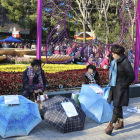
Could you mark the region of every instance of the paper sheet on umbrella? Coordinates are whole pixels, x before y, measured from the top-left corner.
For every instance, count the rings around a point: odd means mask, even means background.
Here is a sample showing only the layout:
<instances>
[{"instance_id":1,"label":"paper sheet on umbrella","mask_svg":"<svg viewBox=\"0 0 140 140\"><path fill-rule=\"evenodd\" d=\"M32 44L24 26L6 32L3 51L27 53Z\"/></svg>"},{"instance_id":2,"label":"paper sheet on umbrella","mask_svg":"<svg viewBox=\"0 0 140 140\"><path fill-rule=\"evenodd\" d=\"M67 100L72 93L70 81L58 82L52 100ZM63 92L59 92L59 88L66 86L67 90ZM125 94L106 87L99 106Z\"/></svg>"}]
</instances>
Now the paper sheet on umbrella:
<instances>
[{"instance_id":1,"label":"paper sheet on umbrella","mask_svg":"<svg viewBox=\"0 0 140 140\"><path fill-rule=\"evenodd\" d=\"M8 96L4 96L5 105L6 104L19 104L19 99L18 95L6 95Z\"/></svg>"},{"instance_id":2,"label":"paper sheet on umbrella","mask_svg":"<svg viewBox=\"0 0 140 140\"><path fill-rule=\"evenodd\" d=\"M67 116L70 117L77 116L78 114L74 106L71 102L65 102L60 104L62 105L62 106Z\"/></svg>"},{"instance_id":3,"label":"paper sheet on umbrella","mask_svg":"<svg viewBox=\"0 0 140 140\"><path fill-rule=\"evenodd\" d=\"M97 93L103 93L103 92L102 88L98 87L100 86L94 85L89 86Z\"/></svg>"}]
</instances>

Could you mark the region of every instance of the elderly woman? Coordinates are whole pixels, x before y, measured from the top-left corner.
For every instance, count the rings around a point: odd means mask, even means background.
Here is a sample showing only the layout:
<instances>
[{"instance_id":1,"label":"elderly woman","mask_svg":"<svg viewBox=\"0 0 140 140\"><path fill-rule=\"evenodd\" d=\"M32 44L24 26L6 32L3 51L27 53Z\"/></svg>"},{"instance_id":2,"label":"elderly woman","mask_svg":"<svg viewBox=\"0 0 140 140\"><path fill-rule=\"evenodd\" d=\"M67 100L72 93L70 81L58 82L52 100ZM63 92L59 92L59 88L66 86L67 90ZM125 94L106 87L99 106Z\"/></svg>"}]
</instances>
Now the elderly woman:
<instances>
[{"instance_id":1,"label":"elderly woman","mask_svg":"<svg viewBox=\"0 0 140 140\"><path fill-rule=\"evenodd\" d=\"M112 45L111 51L114 59L111 63L110 67L109 80L109 85L111 86L109 95L108 99L108 103L112 103L110 102L113 101L113 106L114 106L112 119L109 123L108 127L105 129L105 133L111 136L113 129L120 129L124 127L123 122L123 115L122 106L128 106L129 100L129 85L134 81L135 77L135 75L132 68L131 64L124 54L125 50L124 47L123 47L119 45L114 45L113 47ZM117 125L116 124L115 126L116 122L118 122Z\"/></svg>"},{"instance_id":2,"label":"elderly woman","mask_svg":"<svg viewBox=\"0 0 140 140\"><path fill-rule=\"evenodd\" d=\"M38 94L42 95L45 89L46 85L46 79L44 73L44 72L41 68L41 60L39 60L35 59L31 64L31 66L24 71L23 74L22 83L22 87L20 93L22 95L25 97L30 99L31 100L36 102L37 98L37 97Z\"/></svg>"},{"instance_id":3,"label":"elderly woman","mask_svg":"<svg viewBox=\"0 0 140 140\"><path fill-rule=\"evenodd\" d=\"M97 71L96 72L96 67L95 66L90 64L90 65L87 66L87 71L85 75L83 75L82 80L82 84L93 84L93 83L97 84L101 86L102 84L101 79L100 81L100 77Z\"/></svg>"}]
</instances>

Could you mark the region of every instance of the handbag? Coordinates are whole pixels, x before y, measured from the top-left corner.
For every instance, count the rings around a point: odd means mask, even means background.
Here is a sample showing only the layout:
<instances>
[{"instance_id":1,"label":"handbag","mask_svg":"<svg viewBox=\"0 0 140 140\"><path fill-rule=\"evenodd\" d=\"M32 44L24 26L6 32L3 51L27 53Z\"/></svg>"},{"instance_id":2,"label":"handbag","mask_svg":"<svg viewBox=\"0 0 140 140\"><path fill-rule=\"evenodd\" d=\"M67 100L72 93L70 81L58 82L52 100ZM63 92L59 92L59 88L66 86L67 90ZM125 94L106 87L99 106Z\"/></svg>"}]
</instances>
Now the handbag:
<instances>
[{"instance_id":1,"label":"handbag","mask_svg":"<svg viewBox=\"0 0 140 140\"><path fill-rule=\"evenodd\" d=\"M104 69L108 69L108 65L104 65L103 68Z\"/></svg>"}]
</instances>

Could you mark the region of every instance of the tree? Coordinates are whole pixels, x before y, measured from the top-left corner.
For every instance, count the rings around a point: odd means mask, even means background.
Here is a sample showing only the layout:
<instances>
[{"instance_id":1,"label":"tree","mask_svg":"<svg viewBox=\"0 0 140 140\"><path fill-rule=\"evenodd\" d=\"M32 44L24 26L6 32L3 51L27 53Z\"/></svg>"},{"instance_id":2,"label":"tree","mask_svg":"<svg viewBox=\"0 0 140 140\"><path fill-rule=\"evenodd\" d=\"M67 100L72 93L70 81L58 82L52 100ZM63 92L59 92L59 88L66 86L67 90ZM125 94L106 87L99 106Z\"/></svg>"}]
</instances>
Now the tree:
<instances>
[{"instance_id":1,"label":"tree","mask_svg":"<svg viewBox=\"0 0 140 140\"><path fill-rule=\"evenodd\" d=\"M24 28L25 29L30 29L30 39L36 39L36 35L37 19L37 1L35 0L1 0L1 3L3 10L8 17L11 21L20 25L20 27ZM43 9L43 14L42 19L44 27L46 27L46 22L50 21L47 19L51 17L46 16L46 13Z\"/></svg>"}]
</instances>

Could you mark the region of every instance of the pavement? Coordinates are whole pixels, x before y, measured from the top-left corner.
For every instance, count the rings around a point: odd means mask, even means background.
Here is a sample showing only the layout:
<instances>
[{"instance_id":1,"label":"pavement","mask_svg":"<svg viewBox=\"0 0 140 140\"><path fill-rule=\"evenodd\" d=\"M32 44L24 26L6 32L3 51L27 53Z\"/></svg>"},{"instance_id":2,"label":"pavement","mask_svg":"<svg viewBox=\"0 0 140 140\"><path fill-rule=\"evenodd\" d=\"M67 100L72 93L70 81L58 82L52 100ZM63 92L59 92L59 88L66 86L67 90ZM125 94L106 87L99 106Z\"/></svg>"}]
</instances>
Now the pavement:
<instances>
[{"instance_id":1,"label":"pavement","mask_svg":"<svg viewBox=\"0 0 140 140\"><path fill-rule=\"evenodd\" d=\"M49 124L47 122L43 121L39 124L30 132L28 136L14 137L4 139L1 137L0 136L0 140L140 140L140 113L132 112L128 112L127 109L131 109L135 107L136 107L140 108L140 97L136 97L138 98L131 98L130 101L129 106L125 107L123 107L124 115L124 128L119 130L113 130L113 132L111 136L107 135L104 133L104 129L107 127L108 123L99 124L95 122L95 121L88 117L86 117L85 126L84 130L83 131L79 131L63 134L55 128Z\"/></svg>"}]
</instances>

